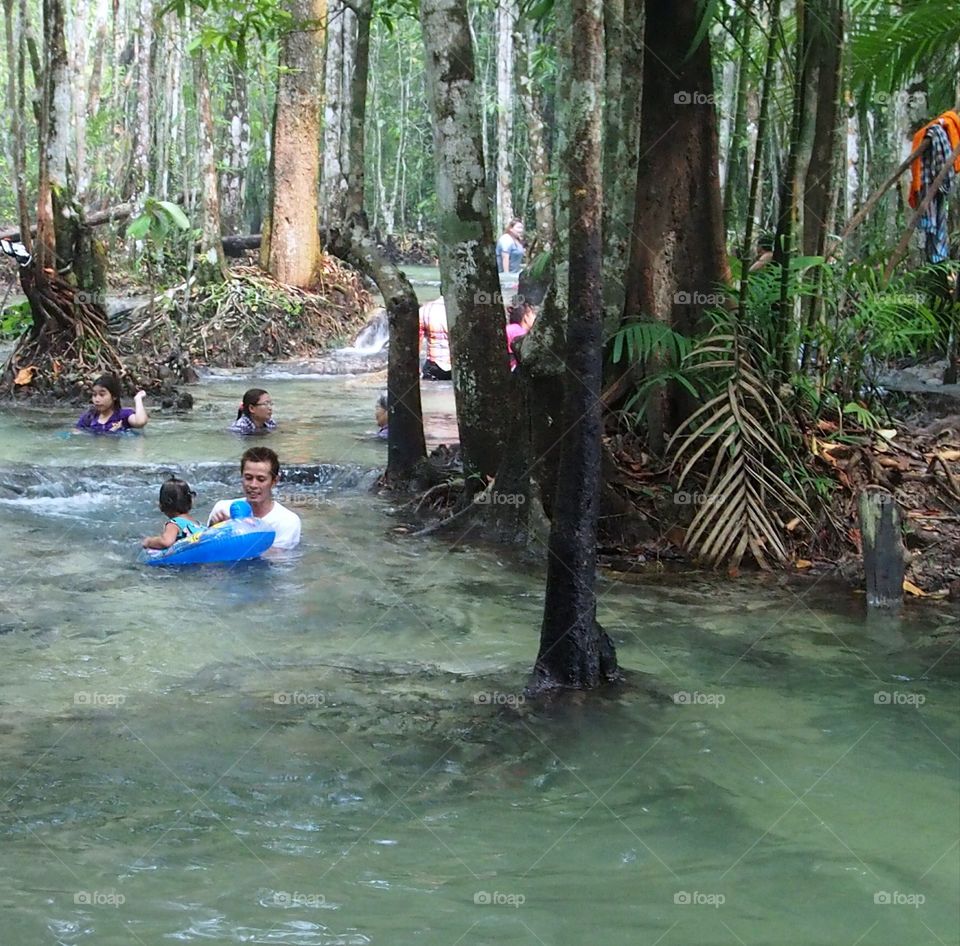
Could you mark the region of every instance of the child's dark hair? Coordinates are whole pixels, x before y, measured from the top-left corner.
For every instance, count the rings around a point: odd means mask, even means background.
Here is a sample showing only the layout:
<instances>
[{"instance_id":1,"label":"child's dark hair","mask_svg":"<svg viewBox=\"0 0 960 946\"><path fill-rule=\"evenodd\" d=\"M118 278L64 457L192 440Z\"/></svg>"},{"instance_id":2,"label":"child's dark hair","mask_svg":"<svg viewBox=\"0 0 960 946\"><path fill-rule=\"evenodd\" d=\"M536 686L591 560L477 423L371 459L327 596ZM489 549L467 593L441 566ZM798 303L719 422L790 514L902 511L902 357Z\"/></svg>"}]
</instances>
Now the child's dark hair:
<instances>
[{"instance_id":1,"label":"child's dark hair","mask_svg":"<svg viewBox=\"0 0 960 946\"><path fill-rule=\"evenodd\" d=\"M159 506L162 512L169 517L191 512L194 493L187 482L172 476L160 487Z\"/></svg>"},{"instance_id":2,"label":"child's dark hair","mask_svg":"<svg viewBox=\"0 0 960 946\"><path fill-rule=\"evenodd\" d=\"M245 416L249 418L249 409L257 404L262 396L268 394L266 390L257 388L247 389L243 396L242 402L238 410L237 419L239 420L241 416Z\"/></svg>"},{"instance_id":3,"label":"child's dark hair","mask_svg":"<svg viewBox=\"0 0 960 946\"><path fill-rule=\"evenodd\" d=\"M375 406L385 411L388 411L388 396L387 392L384 392L379 395Z\"/></svg>"},{"instance_id":4,"label":"child's dark hair","mask_svg":"<svg viewBox=\"0 0 960 946\"><path fill-rule=\"evenodd\" d=\"M526 301L522 295L515 295L511 301L508 311L508 319L511 324L520 324L528 308L532 308L532 305Z\"/></svg>"},{"instance_id":5,"label":"child's dark hair","mask_svg":"<svg viewBox=\"0 0 960 946\"><path fill-rule=\"evenodd\" d=\"M121 406L121 393L120 382L116 375L109 373L105 373L96 379L93 383L93 387L103 387L112 395L114 409L119 409Z\"/></svg>"}]
</instances>

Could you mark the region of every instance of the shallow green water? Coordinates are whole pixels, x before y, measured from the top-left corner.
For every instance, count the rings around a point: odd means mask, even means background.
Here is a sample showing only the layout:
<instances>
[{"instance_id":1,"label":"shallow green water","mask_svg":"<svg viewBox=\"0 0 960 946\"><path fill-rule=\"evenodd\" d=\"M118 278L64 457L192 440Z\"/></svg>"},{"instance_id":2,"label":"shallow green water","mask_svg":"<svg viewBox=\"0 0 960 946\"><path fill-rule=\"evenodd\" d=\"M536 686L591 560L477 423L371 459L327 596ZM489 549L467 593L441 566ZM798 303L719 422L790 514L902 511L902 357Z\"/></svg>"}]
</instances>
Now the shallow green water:
<instances>
[{"instance_id":1,"label":"shallow green water","mask_svg":"<svg viewBox=\"0 0 960 946\"><path fill-rule=\"evenodd\" d=\"M295 554L229 569L146 570L135 565L136 538L158 525L154 499L164 463L185 470L199 491L198 509L236 491L231 468L244 444L221 432L246 381L203 385L193 417L153 421L143 436L110 441L58 436L73 415L0 414L0 487L0 516L6 540L0 545L0 878L3 944L160 944L169 942L294 944L622 943L677 944L950 944L958 941L958 655L935 637L953 618L931 609L907 621L867 620L846 591L662 578L640 587L603 580L599 616L614 636L630 683L618 694L537 707L517 698L535 652L542 598L541 571L468 543L420 541L395 533L389 505L365 489L386 448L371 439L371 388L330 379L267 381L284 429L269 441L286 461L335 463L320 485L286 490L304 521L304 543Z\"/></svg>"}]
</instances>

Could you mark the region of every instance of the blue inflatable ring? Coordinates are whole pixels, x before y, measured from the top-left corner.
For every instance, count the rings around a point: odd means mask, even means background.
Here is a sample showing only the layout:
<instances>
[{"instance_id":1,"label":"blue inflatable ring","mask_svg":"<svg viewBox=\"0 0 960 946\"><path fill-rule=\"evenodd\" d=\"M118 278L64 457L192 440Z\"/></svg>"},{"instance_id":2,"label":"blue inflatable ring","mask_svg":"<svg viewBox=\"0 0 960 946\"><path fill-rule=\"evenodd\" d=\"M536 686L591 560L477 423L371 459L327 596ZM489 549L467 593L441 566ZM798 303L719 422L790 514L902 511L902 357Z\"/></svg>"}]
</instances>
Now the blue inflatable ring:
<instances>
[{"instance_id":1,"label":"blue inflatable ring","mask_svg":"<svg viewBox=\"0 0 960 946\"><path fill-rule=\"evenodd\" d=\"M142 559L147 565L165 566L233 562L257 557L271 547L277 533L258 519L251 516L252 511L246 502L235 502L231 508L232 518L177 541L170 548L163 550L145 550Z\"/></svg>"}]
</instances>

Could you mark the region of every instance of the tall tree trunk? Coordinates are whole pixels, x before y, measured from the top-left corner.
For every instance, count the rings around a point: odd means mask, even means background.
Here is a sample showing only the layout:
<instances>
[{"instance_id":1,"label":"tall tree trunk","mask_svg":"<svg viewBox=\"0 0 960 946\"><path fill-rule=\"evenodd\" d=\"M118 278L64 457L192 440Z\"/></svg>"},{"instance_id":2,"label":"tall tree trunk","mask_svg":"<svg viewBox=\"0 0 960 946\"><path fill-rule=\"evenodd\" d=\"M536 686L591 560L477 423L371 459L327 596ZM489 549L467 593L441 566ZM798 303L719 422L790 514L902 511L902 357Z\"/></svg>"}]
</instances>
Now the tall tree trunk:
<instances>
[{"instance_id":1,"label":"tall tree trunk","mask_svg":"<svg viewBox=\"0 0 960 946\"><path fill-rule=\"evenodd\" d=\"M603 205L600 110L596 105L603 100L603 24L601 0L572 0L578 51L572 65L571 144L569 165L570 199L569 313L568 317L563 437L555 511L551 527L544 613L539 650L530 687L535 690L558 687L590 688L615 679L618 673L614 644L597 623L595 590L597 513L601 477L602 275L601 209Z\"/></svg>"},{"instance_id":2,"label":"tall tree trunk","mask_svg":"<svg viewBox=\"0 0 960 946\"><path fill-rule=\"evenodd\" d=\"M61 0L44 0L44 61L40 135L40 155L36 257L39 269L69 270L73 262L76 222L71 219L73 211L72 186L68 157L70 146L70 92L64 26L64 12Z\"/></svg>"},{"instance_id":3,"label":"tall tree trunk","mask_svg":"<svg viewBox=\"0 0 960 946\"><path fill-rule=\"evenodd\" d=\"M802 139L803 122L807 105L808 71L812 67L808 42L808 27L807 0L797 0L795 5L797 28L795 45L793 101L785 172L781 181L773 259L780 267L780 297L775 309L776 334L774 354L785 377L791 373L795 360L794 342L796 321L794 301L789 294L790 259L794 252L794 242L797 226L799 178L798 169Z\"/></svg>"},{"instance_id":4,"label":"tall tree trunk","mask_svg":"<svg viewBox=\"0 0 960 946\"><path fill-rule=\"evenodd\" d=\"M691 336L701 327L704 310L728 275L718 174L718 145L710 46L707 36L691 51L701 19L701 5L693 0L647 0L646 13L642 126L630 269L627 276L625 315L629 318L652 318L670 325L674 330ZM665 386L651 393L647 417L649 443L653 452L662 454L669 434L686 417L691 405L675 386Z\"/></svg>"},{"instance_id":5,"label":"tall tree trunk","mask_svg":"<svg viewBox=\"0 0 960 946\"><path fill-rule=\"evenodd\" d=\"M640 127L643 78L643 44L644 0L615 0L604 4L606 59L604 141L604 191L606 195L603 226L604 246L604 295L605 323L610 331L616 328L623 315L625 299L624 277L629 261L640 145Z\"/></svg>"},{"instance_id":6,"label":"tall tree trunk","mask_svg":"<svg viewBox=\"0 0 960 946\"><path fill-rule=\"evenodd\" d=\"M202 48L192 52L193 73L197 105L199 156L202 179L202 201L200 253L197 266L198 281L202 283L221 282L227 278L227 268L222 243L218 175L215 148L215 133L210 96L210 88Z\"/></svg>"},{"instance_id":7,"label":"tall tree trunk","mask_svg":"<svg viewBox=\"0 0 960 946\"><path fill-rule=\"evenodd\" d=\"M541 251L550 251L555 244L554 199L550 162L549 133L545 124L542 104L534 77L534 50L538 40L532 24L528 22L515 38L515 44L518 50L518 59L521 64L517 85L526 118L531 181L531 188L536 226L534 238L531 242Z\"/></svg>"},{"instance_id":8,"label":"tall tree trunk","mask_svg":"<svg viewBox=\"0 0 960 946\"><path fill-rule=\"evenodd\" d=\"M102 270L95 265L88 228L84 228L82 211L73 198L71 170L68 159L70 140L70 95L62 0L43 0L43 56L39 71L41 78L37 229L32 262L20 268L21 285L31 307L33 327L21 337L0 378L0 390L6 393L23 384L17 377L20 368L28 368L31 376L29 390L57 393L61 370L86 372L107 370L124 371L106 336L106 318L101 304Z\"/></svg>"},{"instance_id":9,"label":"tall tree trunk","mask_svg":"<svg viewBox=\"0 0 960 946\"><path fill-rule=\"evenodd\" d=\"M350 161L350 124L352 112L351 81L356 66L355 57L357 42L357 14L342 0L330 0L329 7L326 52L322 160L320 187L320 229L324 231L347 220L347 187L351 172Z\"/></svg>"},{"instance_id":10,"label":"tall tree trunk","mask_svg":"<svg viewBox=\"0 0 960 946\"><path fill-rule=\"evenodd\" d=\"M326 0L287 0L287 8L293 18L293 25L281 40L278 84L273 133L272 162L272 204L267 252L268 270L279 282L303 288L314 285L320 260L318 205L321 53L323 46L323 25L326 13Z\"/></svg>"},{"instance_id":11,"label":"tall tree trunk","mask_svg":"<svg viewBox=\"0 0 960 946\"><path fill-rule=\"evenodd\" d=\"M747 133L747 111L749 98L750 50L753 22L752 0L745 0L740 17L741 29L738 40L740 54L733 126L731 133L724 190L723 204L726 229L730 230L739 228L743 197L746 191L746 175L748 150Z\"/></svg>"},{"instance_id":12,"label":"tall tree trunk","mask_svg":"<svg viewBox=\"0 0 960 946\"><path fill-rule=\"evenodd\" d=\"M496 172L497 232L502 232L514 213L511 169L512 165L514 80L514 55L513 36L517 15L515 0L497 0L495 26L497 50L496 57L497 119L496 124Z\"/></svg>"},{"instance_id":13,"label":"tall tree trunk","mask_svg":"<svg viewBox=\"0 0 960 946\"><path fill-rule=\"evenodd\" d=\"M29 249L33 245L30 233L31 221L27 202L26 185L26 144L24 131L25 109L24 68L24 36L22 20L18 25L16 42L14 38L14 0L4 0L5 29L8 75L7 97L9 114L11 118L11 144L14 184L21 242Z\"/></svg>"},{"instance_id":14,"label":"tall tree trunk","mask_svg":"<svg viewBox=\"0 0 960 946\"><path fill-rule=\"evenodd\" d=\"M150 163L152 102L151 97L151 58L153 47L153 0L140 0L137 51L137 80L135 141L131 164L131 177L127 196L134 195L140 204L150 192Z\"/></svg>"},{"instance_id":15,"label":"tall tree trunk","mask_svg":"<svg viewBox=\"0 0 960 946\"><path fill-rule=\"evenodd\" d=\"M828 234L832 231L838 193L837 158L840 118L841 71L844 28L843 0L810 0L810 34L811 62L816 70L816 85L809 93L817 103L811 155L803 184L803 254L818 257L825 252ZM804 319L807 336L811 334L822 313L822 292L817 292L812 299L806 299ZM803 352L804 367L810 363L812 349L808 343ZM819 270L817 279L822 289L823 270Z\"/></svg>"},{"instance_id":16,"label":"tall tree trunk","mask_svg":"<svg viewBox=\"0 0 960 946\"><path fill-rule=\"evenodd\" d=\"M386 479L391 486L401 487L410 483L426 455L419 381L419 308L416 295L407 277L391 263L371 236L363 206L364 184L364 140L369 64L372 0L352 0L355 25L343 38L343 61L353 63L352 69L341 74L347 104L336 122L342 138L327 142L340 158L328 166L327 193L337 196L328 209L328 226L324 230L330 250L349 259L377 283L387 311L390 340L388 355L388 460Z\"/></svg>"},{"instance_id":17,"label":"tall tree trunk","mask_svg":"<svg viewBox=\"0 0 960 946\"><path fill-rule=\"evenodd\" d=\"M433 121L437 182L441 275L451 341L454 386L465 475L494 475L501 457L508 420L503 411L508 377L507 358L490 357L492 352L505 352L506 339L493 250L494 243L485 194L485 172L474 69L474 57L465 0L422 0L420 10L426 56L427 86Z\"/></svg>"},{"instance_id":18,"label":"tall tree trunk","mask_svg":"<svg viewBox=\"0 0 960 946\"><path fill-rule=\"evenodd\" d=\"M246 174L251 148L251 129L248 111L246 77L242 68L232 60L228 66L229 74L226 115L227 132L226 167L221 176L221 219L225 233L243 233L244 203L246 184Z\"/></svg>"}]
</instances>

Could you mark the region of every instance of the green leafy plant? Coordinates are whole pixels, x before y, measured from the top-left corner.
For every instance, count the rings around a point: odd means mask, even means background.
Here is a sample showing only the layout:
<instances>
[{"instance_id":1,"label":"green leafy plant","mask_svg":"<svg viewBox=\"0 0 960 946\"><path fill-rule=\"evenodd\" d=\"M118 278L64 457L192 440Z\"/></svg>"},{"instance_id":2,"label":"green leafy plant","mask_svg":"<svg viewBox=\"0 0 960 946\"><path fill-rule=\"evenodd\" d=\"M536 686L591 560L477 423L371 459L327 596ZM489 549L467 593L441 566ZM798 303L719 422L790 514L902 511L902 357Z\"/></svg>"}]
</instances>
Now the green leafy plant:
<instances>
[{"instance_id":1,"label":"green leafy plant","mask_svg":"<svg viewBox=\"0 0 960 946\"><path fill-rule=\"evenodd\" d=\"M645 367L646 375L635 387L621 410L622 415L635 421L645 408L647 399L654 388L669 382L677 383L695 397L699 394L687 374L680 366L691 350L690 339L661 322L647 320L627 322L618 329L611 338L611 360L615 365L625 361L631 365L639 365Z\"/></svg>"},{"instance_id":2,"label":"green leafy plant","mask_svg":"<svg viewBox=\"0 0 960 946\"><path fill-rule=\"evenodd\" d=\"M33 325L33 320L29 302L25 301L5 307L0 318L0 337L7 338L18 338Z\"/></svg>"}]
</instances>

